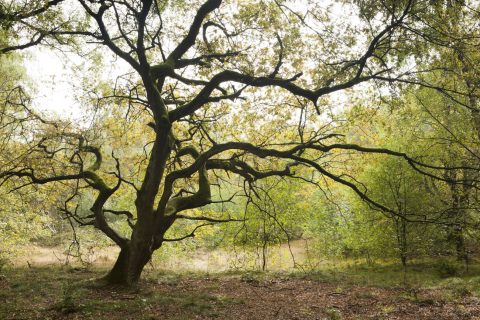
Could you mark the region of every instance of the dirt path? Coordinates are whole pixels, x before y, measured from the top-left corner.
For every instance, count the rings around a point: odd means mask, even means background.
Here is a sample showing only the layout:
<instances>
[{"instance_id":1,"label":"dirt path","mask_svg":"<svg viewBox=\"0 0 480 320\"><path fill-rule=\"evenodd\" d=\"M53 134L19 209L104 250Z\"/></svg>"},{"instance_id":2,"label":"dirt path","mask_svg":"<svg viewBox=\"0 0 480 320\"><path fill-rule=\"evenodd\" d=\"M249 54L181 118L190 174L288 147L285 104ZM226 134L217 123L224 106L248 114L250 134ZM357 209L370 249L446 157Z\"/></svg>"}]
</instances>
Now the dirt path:
<instances>
[{"instance_id":1,"label":"dirt path","mask_svg":"<svg viewBox=\"0 0 480 320\"><path fill-rule=\"evenodd\" d=\"M153 262L157 268L179 271L192 272L221 272L229 270L232 266L233 261L238 265L244 267L248 265L254 265L255 257L261 254L252 250L245 252L240 251L236 253L221 249L208 250L204 249L196 249L163 256L159 256L163 251L158 251L154 257ZM66 256L67 246L45 247L33 245L29 245L20 249L21 254L14 258L12 262L15 266L20 267L30 266L37 267L44 267L50 265L61 265L68 261L74 264L79 264L78 258ZM303 263L306 258L305 240L296 240L290 242L290 246L286 244L269 247L268 252L267 266L269 271L293 270L294 262L292 259L292 253L297 263ZM118 255L119 251L119 247L111 246L113 247L96 248L90 251L83 250L83 261L95 267L104 267L108 268L113 265ZM256 263L259 267L262 262L257 259ZM71 253L76 254L75 249ZM248 260L248 263L242 260Z\"/></svg>"}]
</instances>

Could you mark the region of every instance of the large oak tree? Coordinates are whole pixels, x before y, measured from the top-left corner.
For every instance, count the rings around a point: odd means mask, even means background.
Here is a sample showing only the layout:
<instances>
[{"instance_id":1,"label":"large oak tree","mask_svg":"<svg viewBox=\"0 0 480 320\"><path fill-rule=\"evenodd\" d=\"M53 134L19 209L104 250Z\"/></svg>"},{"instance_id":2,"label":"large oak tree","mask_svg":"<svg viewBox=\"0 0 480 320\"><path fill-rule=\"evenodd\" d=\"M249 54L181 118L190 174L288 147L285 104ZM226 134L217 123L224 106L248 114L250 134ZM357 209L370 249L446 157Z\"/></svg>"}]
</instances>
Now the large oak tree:
<instances>
[{"instance_id":1,"label":"large oak tree","mask_svg":"<svg viewBox=\"0 0 480 320\"><path fill-rule=\"evenodd\" d=\"M34 119L39 123L23 141L11 139L26 150L14 163L8 162L1 174L2 181L18 179L17 188L33 184L65 183L73 190L62 211L80 225L94 225L121 248L118 259L106 278L111 283L132 284L137 282L145 265L165 241L180 240L193 236L197 228L236 219L199 215L191 210L224 200L211 187L224 184L226 174L241 177L247 197L257 180L275 176L297 178L314 183L323 180L342 184L350 188L374 208L395 215L399 213L367 195L365 187L351 176L347 166L337 166L335 158L342 153L376 153L403 158L414 169L432 177L446 180L432 170L441 168L397 151L353 144L334 132L335 125L324 125L334 116L337 102L348 95L333 95L359 86L366 93L376 86L382 94L398 85L422 86L437 90L459 102L467 96L463 92L441 85L425 75L437 72L422 62L435 56L439 50L454 50L455 46L429 22L446 4L440 1L405 0L401 1L344 1L338 2L306 1L300 6L294 1L233 1L211 0L196 2L145 0L55 0L15 2L0 7L2 30L15 36L0 48L2 55L39 44L77 52L87 59L89 50L113 55L129 66L128 74L120 78L108 89L95 91L95 98L88 101L109 110L114 117L126 111L126 119L141 127L138 141L124 141L130 149L135 142L145 151L145 160L132 164L121 147L97 132L107 128L98 123L93 134L65 122L53 121L31 111L23 99L15 107L23 106L20 113ZM175 222L184 219L198 222L198 226L176 239L167 238L166 233ZM130 188L135 194L134 210L113 205L112 200L122 188ZM70 204L87 189L95 190L89 214L85 214ZM111 214L125 216L133 229L128 238L113 227L109 218ZM462 38L454 40L463 45L472 45Z\"/></svg>"}]
</instances>

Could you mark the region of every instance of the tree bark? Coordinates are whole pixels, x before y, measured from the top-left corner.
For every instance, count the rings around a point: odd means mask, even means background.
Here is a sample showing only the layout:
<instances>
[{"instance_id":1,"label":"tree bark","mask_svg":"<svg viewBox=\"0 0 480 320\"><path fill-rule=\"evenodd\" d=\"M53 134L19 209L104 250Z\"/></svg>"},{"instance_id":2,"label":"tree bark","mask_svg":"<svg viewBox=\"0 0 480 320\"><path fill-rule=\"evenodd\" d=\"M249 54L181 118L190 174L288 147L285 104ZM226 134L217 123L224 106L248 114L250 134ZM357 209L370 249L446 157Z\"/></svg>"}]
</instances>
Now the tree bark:
<instances>
[{"instance_id":1,"label":"tree bark","mask_svg":"<svg viewBox=\"0 0 480 320\"><path fill-rule=\"evenodd\" d=\"M113 267L107 275L106 274L105 280L110 284L126 284L127 280L125 276L128 272L128 268L129 252L128 247L121 250Z\"/></svg>"},{"instance_id":2,"label":"tree bark","mask_svg":"<svg viewBox=\"0 0 480 320\"><path fill-rule=\"evenodd\" d=\"M153 252L151 244L152 244L152 238L142 237L137 239L133 238L128 244L128 245L122 248L113 267L110 272L106 275L105 279L108 284L130 286L137 284L145 266L151 259Z\"/></svg>"},{"instance_id":3,"label":"tree bark","mask_svg":"<svg viewBox=\"0 0 480 320\"><path fill-rule=\"evenodd\" d=\"M462 225L455 227L453 234L453 236L455 244L456 254L456 258L458 262L463 262L468 265L468 256L466 252L466 248L464 236L464 231Z\"/></svg>"},{"instance_id":4,"label":"tree bark","mask_svg":"<svg viewBox=\"0 0 480 320\"><path fill-rule=\"evenodd\" d=\"M127 286L131 286L137 284L140 278L142 272L145 266L151 258L151 253L147 252L132 252L131 247L126 247L128 248L121 249L120 253L113 267L110 271L105 278L108 284L117 285Z\"/></svg>"}]
</instances>

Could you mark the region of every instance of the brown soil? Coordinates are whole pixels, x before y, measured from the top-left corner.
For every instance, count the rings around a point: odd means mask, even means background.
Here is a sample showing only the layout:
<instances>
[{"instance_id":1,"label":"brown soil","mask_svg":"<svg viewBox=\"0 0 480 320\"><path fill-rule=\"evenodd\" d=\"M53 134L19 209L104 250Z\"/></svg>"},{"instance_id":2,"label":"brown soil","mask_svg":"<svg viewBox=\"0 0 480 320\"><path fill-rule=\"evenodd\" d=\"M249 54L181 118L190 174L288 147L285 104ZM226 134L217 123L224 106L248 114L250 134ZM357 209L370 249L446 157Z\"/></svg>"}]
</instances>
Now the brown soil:
<instances>
[{"instance_id":1,"label":"brown soil","mask_svg":"<svg viewBox=\"0 0 480 320\"><path fill-rule=\"evenodd\" d=\"M61 273L59 282L53 282L52 278L46 280L42 271L30 276L4 276L0 281L0 319L106 319L110 320L131 319L170 319L174 320L187 319L332 319L436 319L480 319L480 299L468 295L461 298L449 297L439 290L423 290L409 291L399 288L379 288L359 286L346 286L303 279L278 278L265 280L259 280L244 276L221 276L209 278L179 277L172 275L160 275L142 283L138 290L129 290L100 286L90 279L99 273L79 272ZM65 287L65 281L76 283L76 289L70 292ZM36 281L36 288L24 287L31 281Z\"/></svg>"},{"instance_id":2,"label":"brown soil","mask_svg":"<svg viewBox=\"0 0 480 320\"><path fill-rule=\"evenodd\" d=\"M184 294L203 294L222 299L230 299L231 303L226 306L217 307L213 301L214 316L188 315L196 319L291 319L446 319L480 319L480 299L472 298L465 298L460 301L448 302L439 297L439 292L431 291L417 292L415 296L400 289L387 289L363 287L352 287L341 289L335 285L306 280L273 280L261 283L243 281L239 279L208 279L194 280L184 280L172 287L163 286L155 289L168 294L175 291ZM182 310L169 306L151 306L154 315L171 315Z\"/></svg>"}]
</instances>

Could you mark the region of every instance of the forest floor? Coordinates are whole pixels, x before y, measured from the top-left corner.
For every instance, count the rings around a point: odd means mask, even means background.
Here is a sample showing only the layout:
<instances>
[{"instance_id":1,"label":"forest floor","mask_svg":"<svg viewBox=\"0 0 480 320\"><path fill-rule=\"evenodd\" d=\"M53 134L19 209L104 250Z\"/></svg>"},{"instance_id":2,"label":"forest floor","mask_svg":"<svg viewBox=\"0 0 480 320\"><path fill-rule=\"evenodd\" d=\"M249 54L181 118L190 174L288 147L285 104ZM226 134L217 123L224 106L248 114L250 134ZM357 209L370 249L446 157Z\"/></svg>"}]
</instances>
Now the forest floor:
<instances>
[{"instance_id":1,"label":"forest floor","mask_svg":"<svg viewBox=\"0 0 480 320\"><path fill-rule=\"evenodd\" d=\"M231 272L213 274L201 273L178 274L170 272L147 271L137 289L126 289L118 287L106 287L97 280L106 270L100 270L53 266L22 268L5 267L0 273L0 319L10 320L31 319L106 319L111 320L138 319L142 320L167 319L177 320L184 319L325 319L333 320L348 319L480 319L480 279L478 267L474 265L470 272L461 276L442 279L431 277L431 270L423 266L412 267L412 279L407 286L399 284L401 274L390 267L371 269L364 267L352 272L279 273Z\"/></svg>"}]
</instances>

